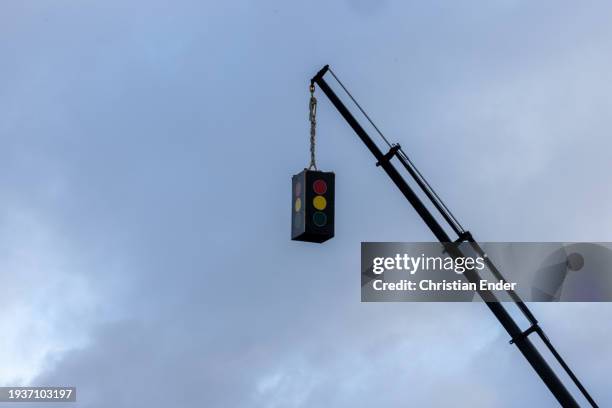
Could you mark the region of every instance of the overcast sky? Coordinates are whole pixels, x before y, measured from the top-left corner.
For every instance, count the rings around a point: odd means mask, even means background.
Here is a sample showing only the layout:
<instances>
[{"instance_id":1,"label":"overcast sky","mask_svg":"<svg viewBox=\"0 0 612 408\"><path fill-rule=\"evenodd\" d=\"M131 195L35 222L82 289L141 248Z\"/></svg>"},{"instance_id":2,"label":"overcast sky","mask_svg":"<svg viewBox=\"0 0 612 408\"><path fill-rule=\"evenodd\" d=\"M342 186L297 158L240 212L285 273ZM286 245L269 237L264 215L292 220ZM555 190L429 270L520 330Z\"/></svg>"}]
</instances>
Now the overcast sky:
<instances>
[{"instance_id":1,"label":"overcast sky","mask_svg":"<svg viewBox=\"0 0 612 408\"><path fill-rule=\"evenodd\" d=\"M6 0L0 8L0 385L75 385L78 390L78 407L341 407L556 407L555 401L482 304L360 304L360 241L426 241L434 238L323 95L319 94L318 167L336 172L336 238L320 246L289 241L291 176L308 165L308 78L329 62L392 141L398 141L460 219L480 241L612 241L611 139L612 119L612 3L549 1L424 2L348 0L333 2L150 0ZM612 362L611 307L606 304L540 304L532 306L551 339L602 406L612 405L609 371Z\"/></svg>"}]
</instances>

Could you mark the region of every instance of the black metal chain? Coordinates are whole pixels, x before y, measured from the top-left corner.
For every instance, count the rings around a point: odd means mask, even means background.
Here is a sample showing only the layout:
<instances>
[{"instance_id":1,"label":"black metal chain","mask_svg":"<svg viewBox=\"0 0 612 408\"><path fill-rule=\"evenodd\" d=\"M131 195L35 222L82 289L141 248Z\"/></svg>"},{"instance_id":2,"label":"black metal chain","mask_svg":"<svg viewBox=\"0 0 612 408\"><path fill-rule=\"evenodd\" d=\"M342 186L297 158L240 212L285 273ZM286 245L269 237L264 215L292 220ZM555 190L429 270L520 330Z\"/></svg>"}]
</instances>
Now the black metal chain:
<instances>
[{"instance_id":1,"label":"black metal chain","mask_svg":"<svg viewBox=\"0 0 612 408\"><path fill-rule=\"evenodd\" d=\"M316 165L315 150L316 124L316 119L317 101L314 95L315 88L313 83L310 86L310 95L309 110L310 132L310 164L308 168L309 170L311 169L318 170Z\"/></svg>"}]
</instances>

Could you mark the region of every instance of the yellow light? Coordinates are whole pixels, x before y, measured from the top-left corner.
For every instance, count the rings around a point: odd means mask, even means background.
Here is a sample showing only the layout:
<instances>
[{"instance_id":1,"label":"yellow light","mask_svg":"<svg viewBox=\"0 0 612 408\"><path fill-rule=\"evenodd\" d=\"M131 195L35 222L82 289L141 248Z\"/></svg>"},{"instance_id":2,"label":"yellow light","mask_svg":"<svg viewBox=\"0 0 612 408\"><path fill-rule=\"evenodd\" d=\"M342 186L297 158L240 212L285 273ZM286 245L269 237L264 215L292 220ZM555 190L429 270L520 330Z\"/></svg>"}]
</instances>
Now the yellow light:
<instances>
[{"instance_id":1,"label":"yellow light","mask_svg":"<svg viewBox=\"0 0 612 408\"><path fill-rule=\"evenodd\" d=\"M313 202L314 207L318 210L322 210L326 208L327 205L325 197L318 195L314 197Z\"/></svg>"},{"instance_id":2,"label":"yellow light","mask_svg":"<svg viewBox=\"0 0 612 408\"><path fill-rule=\"evenodd\" d=\"M295 212L299 212L301 208L302 204L301 201L302 200L298 197L295 202Z\"/></svg>"}]
</instances>

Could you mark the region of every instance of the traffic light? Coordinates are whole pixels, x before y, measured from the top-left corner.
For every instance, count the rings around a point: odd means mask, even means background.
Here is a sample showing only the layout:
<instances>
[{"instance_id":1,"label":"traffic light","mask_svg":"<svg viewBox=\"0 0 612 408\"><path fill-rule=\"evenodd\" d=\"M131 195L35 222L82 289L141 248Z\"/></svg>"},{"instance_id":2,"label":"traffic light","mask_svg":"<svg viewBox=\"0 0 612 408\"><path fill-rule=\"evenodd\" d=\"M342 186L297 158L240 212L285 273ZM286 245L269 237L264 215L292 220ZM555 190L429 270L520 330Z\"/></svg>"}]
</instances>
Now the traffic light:
<instances>
[{"instance_id":1,"label":"traffic light","mask_svg":"<svg viewBox=\"0 0 612 408\"><path fill-rule=\"evenodd\" d=\"M331 172L313 171L306 169L292 177L292 240L320 243L334 237L334 184L335 174Z\"/></svg>"}]
</instances>

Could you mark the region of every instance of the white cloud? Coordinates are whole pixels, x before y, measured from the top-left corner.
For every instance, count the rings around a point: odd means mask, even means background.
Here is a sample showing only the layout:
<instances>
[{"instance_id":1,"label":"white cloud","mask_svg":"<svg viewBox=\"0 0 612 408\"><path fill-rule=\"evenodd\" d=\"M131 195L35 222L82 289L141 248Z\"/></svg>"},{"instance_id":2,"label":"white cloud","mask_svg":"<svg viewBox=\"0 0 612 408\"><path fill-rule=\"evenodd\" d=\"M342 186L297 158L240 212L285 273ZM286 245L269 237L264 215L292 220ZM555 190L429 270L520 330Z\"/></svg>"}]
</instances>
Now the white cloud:
<instances>
[{"instance_id":1,"label":"white cloud","mask_svg":"<svg viewBox=\"0 0 612 408\"><path fill-rule=\"evenodd\" d=\"M0 383L5 385L26 384L53 362L61 359L63 351L85 346L87 339L87 328L90 316L95 311L100 299L88 280L78 269L80 256L68 245L65 238L42 220L40 216L26 209L17 209L4 205L2 209L3 215L0 222L2 256L0 262L1 279L0 292L0 330L3 334L0 338Z\"/></svg>"}]
</instances>

